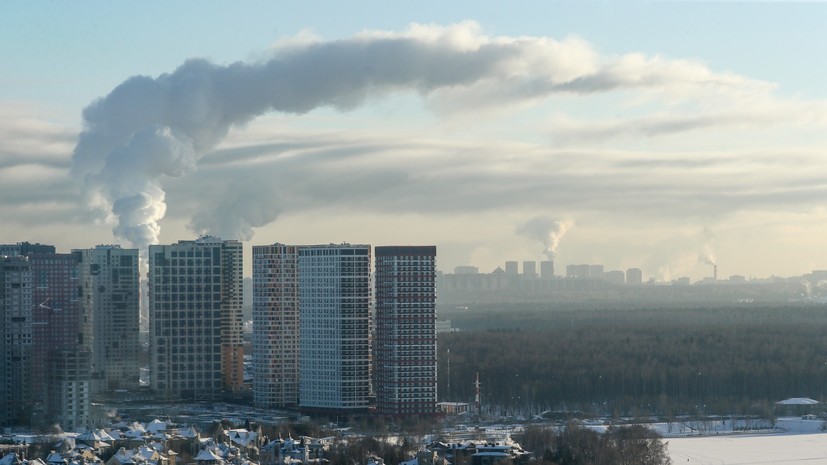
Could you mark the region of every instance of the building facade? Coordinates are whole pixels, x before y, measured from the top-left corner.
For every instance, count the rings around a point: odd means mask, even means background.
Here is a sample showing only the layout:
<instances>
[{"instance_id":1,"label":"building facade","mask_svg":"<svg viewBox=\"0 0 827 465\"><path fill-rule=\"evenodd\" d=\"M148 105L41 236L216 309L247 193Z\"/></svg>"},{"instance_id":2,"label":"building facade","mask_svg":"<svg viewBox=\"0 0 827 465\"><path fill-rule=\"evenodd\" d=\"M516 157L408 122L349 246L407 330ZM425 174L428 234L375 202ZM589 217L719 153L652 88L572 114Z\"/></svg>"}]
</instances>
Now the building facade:
<instances>
[{"instance_id":1,"label":"building facade","mask_svg":"<svg viewBox=\"0 0 827 465\"><path fill-rule=\"evenodd\" d=\"M32 412L33 400L31 393L32 385L32 324L33 320L32 309L32 275L30 263L26 257L10 257L0 256L0 345L2 349L0 361L0 426L12 426L29 423Z\"/></svg>"},{"instance_id":2,"label":"building facade","mask_svg":"<svg viewBox=\"0 0 827 465\"><path fill-rule=\"evenodd\" d=\"M253 393L255 406L261 408L297 407L299 397L299 274L299 246L277 244L252 247L253 292Z\"/></svg>"},{"instance_id":3,"label":"building facade","mask_svg":"<svg viewBox=\"0 0 827 465\"><path fill-rule=\"evenodd\" d=\"M149 247L150 376L152 389L163 399L216 399L224 391L235 392L243 387L243 350L242 317L243 287L242 265L243 259L242 244L237 241L224 241L208 235L193 241L183 241L170 245L153 245Z\"/></svg>"},{"instance_id":4,"label":"building facade","mask_svg":"<svg viewBox=\"0 0 827 465\"><path fill-rule=\"evenodd\" d=\"M93 317L90 307L82 306L81 301L84 292L79 281L79 255L72 253L30 253L28 257L32 267L33 295L33 314L34 366L33 376L36 422L57 423L66 431L89 426L91 417L90 383L91 375L92 329Z\"/></svg>"},{"instance_id":5,"label":"building facade","mask_svg":"<svg viewBox=\"0 0 827 465\"><path fill-rule=\"evenodd\" d=\"M92 369L91 395L118 389L136 388L139 384L140 365L139 358L140 350L139 341L140 308L139 257L137 249L123 249L114 245L72 251L78 256L80 285L83 292L81 301L93 318Z\"/></svg>"},{"instance_id":6,"label":"building facade","mask_svg":"<svg viewBox=\"0 0 827 465\"><path fill-rule=\"evenodd\" d=\"M365 411L368 407L371 385L370 327L371 312L370 245L334 245L300 246L299 251L300 363L300 386L299 393L300 407L306 411L339 412L343 413Z\"/></svg>"},{"instance_id":7,"label":"building facade","mask_svg":"<svg viewBox=\"0 0 827 465\"><path fill-rule=\"evenodd\" d=\"M377 412L389 415L431 415L437 413L437 361L435 296L436 246L389 246L375 248L376 329L374 351Z\"/></svg>"}]
</instances>

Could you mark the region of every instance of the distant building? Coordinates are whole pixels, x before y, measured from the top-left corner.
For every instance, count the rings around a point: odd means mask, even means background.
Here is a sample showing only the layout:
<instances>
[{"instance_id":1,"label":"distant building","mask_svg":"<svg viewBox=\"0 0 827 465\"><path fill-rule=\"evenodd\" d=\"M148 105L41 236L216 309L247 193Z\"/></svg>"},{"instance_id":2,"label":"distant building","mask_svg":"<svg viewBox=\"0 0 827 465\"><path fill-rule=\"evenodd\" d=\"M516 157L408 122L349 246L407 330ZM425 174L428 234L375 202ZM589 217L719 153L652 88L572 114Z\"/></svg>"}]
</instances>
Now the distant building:
<instances>
[{"instance_id":1,"label":"distant building","mask_svg":"<svg viewBox=\"0 0 827 465\"><path fill-rule=\"evenodd\" d=\"M527 279L533 279L537 278L536 261L523 261L523 277Z\"/></svg>"},{"instance_id":2,"label":"distant building","mask_svg":"<svg viewBox=\"0 0 827 465\"><path fill-rule=\"evenodd\" d=\"M588 277L592 279L602 279L604 274L604 265L589 265Z\"/></svg>"},{"instance_id":3,"label":"distant building","mask_svg":"<svg viewBox=\"0 0 827 465\"><path fill-rule=\"evenodd\" d=\"M435 319L435 272L436 246L388 246L375 248L376 327L374 348L375 360L374 372L378 413L390 415L431 415L436 413L437 363Z\"/></svg>"},{"instance_id":4,"label":"distant building","mask_svg":"<svg viewBox=\"0 0 827 465\"><path fill-rule=\"evenodd\" d=\"M621 285L625 284L625 273L620 270L611 270L613 271L604 272L603 279L608 282L617 285Z\"/></svg>"},{"instance_id":5,"label":"distant building","mask_svg":"<svg viewBox=\"0 0 827 465\"><path fill-rule=\"evenodd\" d=\"M45 254L53 254L57 252L54 245L46 245L37 243L33 244L28 242L21 242L14 244L0 244L0 256L27 256L34 253Z\"/></svg>"},{"instance_id":6,"label":"distant building","mask_svg":"<svg viewBox=\"0 0 827 465\"><path fill-rule=\"evenodd\" d=\"M542 280L548 280L553 279L554 275L554 265L553 261L548 260L546 261L540 261L540 275Z\"/></svg>"},{"instance_id":7,"label":"distant building","mask_svg":"<svg viewBox=\"0 0 827 465\"><path fill-rule=\"evenodd\" d=\"M371 387L370 323L371 319L370 245L332 245L300 246L299 251L300 358L300 372L299 400L302 410L345 413L367 411Z\"/></svg>"},{"instance_id":8,"label":"distant building","mask_svg":"<svg viewBox=\"0 0 827 465\"><path fill-rule=\"evenodd\" d=\"M236 391L242 388L243 378L242 297L242 244L237 241L223 241L214 237L206 236L193 241L183 241L170 245L150 245L149 250L149 296L151 388L163 399L215 399L223 390Z\"/></svg>"},{"instance_id":9,"label":"distant building","mask_svg":"<svg viewBox=\"0 0 827 465\"><path fill-rule=\"evenodd\" d=\"M506 261L505 264L505 273L510 276L513 276L518 274L518 262L516 261Z\"/></svg>"},{"instance_id":10,"label":"distant building","mask_svg":"<svg viewBox=\"0 0 827 465\"><path fill-rule=\"evenodd\" d=\"M590 265L586 264L581 264L579 265L567 265L566 269L566 273L567 277L572 278L590 278Z\"/></svg>"},{"instance_id":11,"label":"distant building","mask_svg":"<svg viewBox=\"0 0 827 465\"><path fill-rule=\"evenodd\" d=\"M626 272L626 284L639 285L643 283L642 269L638 268L629 268Z\"/></svg>"},{"instance_id":12,"label":"distant building","mask_svg":"<svg viewBox=\"0 0 827 465\"><path fill-rule=\"evenodd\" d=\"M253 246L253 367L254 371L253 392L255 406L259 408L297 407L299 398L299 336L300 332L299 321L299 246L276 243L271 245Z\"/></svg>"},{"instance_id":13,"label":"distant building","mask_svg":"<svg viewBox=\"0 0 827 465\"><path fill-rule=\"evenodd\" d=\"M453 332L454 328L452 326L451 320L441 320L437 319L435 322L435 330L437 335L443 333Z\"/></svg>"},{"instance_id":14,"label":"distant building","mask_svg":"<svg viewBox=\"0 0 827 465\"><path fill-rule=\"evenodd\" d=\"M456 266L453 274L460 275L466 275L479 274L479 269L475 266L463 265L465 266Z\"/></svg>"}]
</instances>

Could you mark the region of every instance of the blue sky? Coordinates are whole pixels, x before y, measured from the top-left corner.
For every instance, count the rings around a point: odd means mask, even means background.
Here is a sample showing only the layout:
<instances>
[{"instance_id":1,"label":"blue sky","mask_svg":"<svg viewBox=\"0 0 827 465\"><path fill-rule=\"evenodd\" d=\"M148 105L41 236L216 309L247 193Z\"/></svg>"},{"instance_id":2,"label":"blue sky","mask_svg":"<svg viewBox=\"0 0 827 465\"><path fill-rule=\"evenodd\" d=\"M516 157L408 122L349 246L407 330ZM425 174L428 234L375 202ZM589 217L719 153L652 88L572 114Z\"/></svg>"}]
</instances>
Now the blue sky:
<instances>
[{"instance_id":1,"label":"blue sky","mask_svg":"<svg viewBox=\"0 0 827 465\"><path fill-rule=\"evenodd\" d=\"M534 1L510 2L461 1L451 2L389 2L385 1L329 2L254 2L180 1L113 2L101 1L68 2L52 1L27 2L11 1L0 3L0 28L3 32L0 53L6 63L1 94L5 98L52 102L76 108L110 90L127 76L135 74L155 75L175 69L186 57L203 57L221 63L247 59L278 39L307 29L327 39L343 38L364 29L401 30L412 22L446 24L471 19L479 22L488 35L530 35L560 38L573 35L589 40L601 52L611 54L638 51L670 57L699 59L716 70L728 70L779 83L783 92L826 96L827 66L819 57L827 47L827 35L823 31L827 4L808 2L563 2Z\"/></svg>"},{"instance_id":2,"label":"blue sky","mask_svg":"<svg viewBox=\"0 0 827 465\"><path fill-rule=\"evenodd\" d=\"M159 192L156 239L168 243L201 232L225 231L203 209L221 188L238 190L234 179L253 179L244 186L257 208L243 213L248 243L301 242L437 243L441 269L472 263L487 271L507 260L542 259L544 244L521 227L537 218L574 225L560 242L558 268L567 263L604 263L609 270L640 266L648 276L666 280L685 275L697 279L710 274L700 255L715 253L722 273L758 276L799 274L827 266L827 253L820 246L827 224L823 195L827 67L821 55L827 47L827 4L778 2L283 2L32 2L10 1L0 3L0 176L12 180L4 191L2 241L37 240L68 248L90 246L86 242L129 242L113 232L113 183L92 186L80 177L71 156L82 125L81 111L131 76L172 74L187 58L204 58L222 67L234 62L261 63L290 49L283 44L312 39L317 44L350 43L355 34L379 44L388 33L424 45L429 34L459 34L475 45L495 42L524 43L526 74L504 68L479 82L450 87L366 89L354 107L332 109L324 104L302 114L271 112L231 125L229 134L202 142L183 172L149 179L116 179L126 184L146 182ZM542 61L555 54L556 78L605 75L619 83L595 91L555 92L516 97L533 87L510 87L548 69ZM340 172L353 177L352 183L336 178Z\"/></svg>"}]
</instances>

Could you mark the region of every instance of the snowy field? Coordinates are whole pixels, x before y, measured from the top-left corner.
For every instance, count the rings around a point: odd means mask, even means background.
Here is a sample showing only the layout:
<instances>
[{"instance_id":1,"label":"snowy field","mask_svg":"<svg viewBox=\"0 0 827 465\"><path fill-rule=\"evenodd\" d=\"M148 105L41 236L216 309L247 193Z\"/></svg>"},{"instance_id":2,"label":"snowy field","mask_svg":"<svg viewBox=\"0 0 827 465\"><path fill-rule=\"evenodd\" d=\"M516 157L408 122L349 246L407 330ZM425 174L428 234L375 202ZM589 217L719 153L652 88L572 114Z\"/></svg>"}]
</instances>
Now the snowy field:
<instances>
[{"instance_id":1,"label":"snowy field","mask_svg":"<svg viewBox=\"0 0 827 465\"><path fill-rule=\"evenodd\" d=\"M673 465L691 464L696 465L729 465L788 464L827 465L827 434L824 422L817 420L805 420L790 418L780 418L776 425L780 434L748 434L742 435L734 434L724 425L718 435L695 437L670 437L661 424L656 429L663 434L668 442L668 449ZM673 434L680 434L674 427Z\"/></svg>"},{"instance_id":2,"label":"snowy field","mask_svg":"<svg viewBox=\"0 0 827 465\"><path fill-rule=\"evenodd\" d=\"M668 449L673 465L691 464L696 465L727 465L786 464L827 465L827 433L819 434L798 434L743 436L726 436L675 438L668 439Z\"/></svg>"}]
</instances>

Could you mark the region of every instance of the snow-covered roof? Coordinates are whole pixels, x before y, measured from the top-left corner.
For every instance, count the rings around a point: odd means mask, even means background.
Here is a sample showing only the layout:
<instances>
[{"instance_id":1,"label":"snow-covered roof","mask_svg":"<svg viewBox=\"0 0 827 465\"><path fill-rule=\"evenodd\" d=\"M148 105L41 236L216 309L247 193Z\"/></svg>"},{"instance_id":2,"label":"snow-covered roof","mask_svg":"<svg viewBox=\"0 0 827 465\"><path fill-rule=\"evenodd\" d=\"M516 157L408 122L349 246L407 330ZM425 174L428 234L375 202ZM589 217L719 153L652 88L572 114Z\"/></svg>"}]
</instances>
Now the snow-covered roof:
<instances>
[{"instance_id":1,"label":"snow-covered roof","mask_svg":"<svg viewBox=\"0 0 827 465\"><path fill-rule=\"evenodd\" d=\"M114 458L122 465L129 464L133 464L135 463L133 459L134 453L133 451L125 449L126 448L121 447L115 455Z\"/></svg>"},{"instance_id":2,"label":"snow-covered roof","mask_svg":"<svg viewBox=\"0 0 827 465\"><path fill-rule=\"evenodd\" d=\"M209 449L202 449L194 460L199 461L222 461L222 459L216 455Z\"/></svg>"},{"instance_id":3,"label":"snow-covered roof","mask_svg":"<svg viewBox=\"0 0 827 465\"><path fill-rule=\"evenodd\" d=\"M54 451L51 451L47 458L47 462L50 464L55 464L66 463L66 461L62 455Z\"/></svg>"},{"instance_id":4,"label":"snow-covered roof","mask_svg":"<svg viewBox=\"0 0 827 465\"><path fill-rule=\"evenodd\" d=\"M151 433L156 433L160 431L165 431L167 428L167 424L157 419L155 419L147 425L145 429Z\"/></svg>"},{"instance_id":5,"label":"snow-covered roof","mask_svg":"<svg viewBox=\"0 0 827 465\"><path fill-rule=\"evenodd\" d=\"M777 405L816 405L820 403L813 399L807 398L791 398L776 402Z\"/></svg>"},{"instance_id":6,"label":"snow-covered roof","mask_svg":"<svg viewBox=\"0 0 827 465\"><path fill-rule=\"evenodd\" d=\"M230 429L227 433L230 440L238 445L246 447L255 441L257 434L254 432L247 431L246 429Z\"/></svg>"},{"instance_id":7,"label":"snow-covered roof","mask_svg":"<svg viewBox=\"0 0 827 465\"><path fill-rule=\"evenodd\" d=\"M93 431L88 431L84 433L77 436L77 439L83 441L99 441L102 439Z\"/></svg>"}]
</instances>

